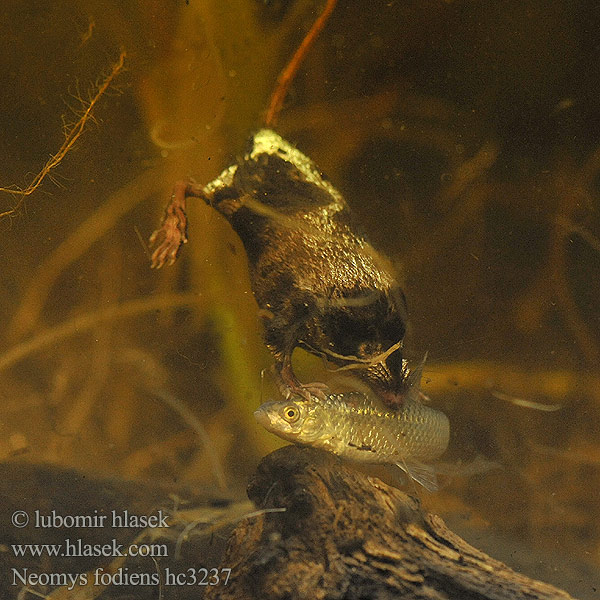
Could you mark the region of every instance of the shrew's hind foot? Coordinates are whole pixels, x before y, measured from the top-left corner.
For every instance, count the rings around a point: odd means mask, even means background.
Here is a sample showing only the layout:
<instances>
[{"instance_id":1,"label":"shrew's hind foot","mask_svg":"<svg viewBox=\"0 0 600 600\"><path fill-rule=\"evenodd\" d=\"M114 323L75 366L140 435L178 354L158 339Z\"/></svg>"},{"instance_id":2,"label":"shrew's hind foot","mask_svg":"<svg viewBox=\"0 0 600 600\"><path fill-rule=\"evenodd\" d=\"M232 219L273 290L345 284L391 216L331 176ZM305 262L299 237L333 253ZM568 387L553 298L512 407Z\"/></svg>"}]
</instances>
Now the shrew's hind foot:
<instances>
[{"instance_id":1,"label":"shrew's hind foot","mask_svg":"<svg viewBox=\"0 0 600 600\"><path fill-rule=\"evenodd\" d=\"M280 393L284 398L289 399L295 396L308 400L315 396L321 400L325 400L327 395L331 392L326 384L319 382L314 382L306 384L299 382L294 373L291 366L291 361L284 359L283 364L278 363L274 365L273 370Z\"/></svg>"},{"instance_id":2,"label":"shrew's hind foot","mask_svg":"<svg viewBox=\"0 0 600 600\"><path fill-rule=\"evenodd\" d=\"M285 386L282 390L283 395L288 399L295 396L308 401L315 397L323 401L327 400L327 395L330 394L330 389L326 384L319 382L312 382L305 384L299 383L294 386Z\"/></svg>"}]
</instances>

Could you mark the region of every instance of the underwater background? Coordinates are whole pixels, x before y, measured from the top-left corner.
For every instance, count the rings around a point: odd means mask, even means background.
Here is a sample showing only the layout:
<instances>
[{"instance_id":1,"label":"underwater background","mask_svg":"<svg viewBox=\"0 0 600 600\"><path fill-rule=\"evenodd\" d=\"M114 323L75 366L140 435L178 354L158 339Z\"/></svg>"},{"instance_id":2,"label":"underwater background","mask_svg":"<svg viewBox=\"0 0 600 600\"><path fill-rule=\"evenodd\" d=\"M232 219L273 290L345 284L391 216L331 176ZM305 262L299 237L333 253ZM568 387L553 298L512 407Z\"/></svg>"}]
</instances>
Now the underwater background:
<instances>
[{"instance_id":1,"label":"underwater background","mask_svg":"<svg viewBox=\"0 0 600 600\"><path fill-rule=\"evenodd\" d=\"M474 545L521 571L559 586L581 598L596 598L600 579L600 100L600 10L595 2L516 0L501 2L341 0L293 84L276 130L310 156L343 194L374 245L391 259L401 276L411 315L405 355L415 363L428 353L422 389L451 420L451 446L443 461L459 467L437 495L422 494L422 502ZM175 266L150 270L147 244L176 181L188 177L206 184L242 153L246 138L259 127L277 77L322 7L314 0L148 0L142 3L101 0L8 0L1 9L0 68L4 75L0 103L0 238L2 257L0 307L0 458L73 467L96 475L213 487L240 498L260 458L283 443L256 425L252 412L276 391L267 374L272 358L263 345L243 248L224 218L200 202L189 204L189 240ZM302 380L335 381L320 362L300 350L293 356ZM19 195L67 141L76 138L31 194ZM471 461L488 466L470 475Z\"/></svg>"}]
</instances>

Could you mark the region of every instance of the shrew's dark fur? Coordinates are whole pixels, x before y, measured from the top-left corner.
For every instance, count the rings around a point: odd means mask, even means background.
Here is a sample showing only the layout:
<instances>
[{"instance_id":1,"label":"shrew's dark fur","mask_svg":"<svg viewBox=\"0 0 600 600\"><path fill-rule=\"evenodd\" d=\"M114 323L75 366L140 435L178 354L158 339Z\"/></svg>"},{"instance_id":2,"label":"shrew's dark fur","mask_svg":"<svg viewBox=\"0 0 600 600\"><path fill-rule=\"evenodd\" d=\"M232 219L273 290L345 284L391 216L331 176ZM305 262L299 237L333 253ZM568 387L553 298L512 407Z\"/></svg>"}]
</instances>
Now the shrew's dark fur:
<instances>
[{"instance_id":1,"label":"shrew's dark fur","mask_svg":"<svg viewBox=\"0 0 600 600\"><path fill-rule=\"evenodd\" d=\"M227 218L242 240L248 256L252 288L264 319L265 340L276 360L276 368L286 386L294 392L301 388L291 369L291 356L295 347L300 346L339 365L358 364L357 374L363 377L389 406L399 405L406 386L407 374L400 347L384 358L376 359L404 338L406 327L406 301L387 261L376 252L353 221L348 205L310 160L270 130L262 130L251 139L249 151L241 160L203 190L204 199Z\"/></svg>"}]
</instances>

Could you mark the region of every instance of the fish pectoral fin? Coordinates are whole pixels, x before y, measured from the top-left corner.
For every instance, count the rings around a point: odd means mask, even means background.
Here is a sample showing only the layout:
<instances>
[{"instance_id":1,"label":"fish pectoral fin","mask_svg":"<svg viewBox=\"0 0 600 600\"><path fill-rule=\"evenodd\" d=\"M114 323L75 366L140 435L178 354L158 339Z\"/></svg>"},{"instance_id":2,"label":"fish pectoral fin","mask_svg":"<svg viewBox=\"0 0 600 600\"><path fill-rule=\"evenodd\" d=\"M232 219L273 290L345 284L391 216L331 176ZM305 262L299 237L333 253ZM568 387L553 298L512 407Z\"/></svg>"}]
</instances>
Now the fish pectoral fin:
<instances>
[{"instance_id":1,"label":"fish pectoral fin","mask_svg":"<svg viewBox=\"0 0 600 600\"><path fill-rule=\"evenodd\" d=\"M430 466L413 459L407 459L401 462L396 463L398 467L405 471L411 478L420 484L426 489L431 492L439 491L437 477L433 468Z\"/></svg>"}]
</instances>

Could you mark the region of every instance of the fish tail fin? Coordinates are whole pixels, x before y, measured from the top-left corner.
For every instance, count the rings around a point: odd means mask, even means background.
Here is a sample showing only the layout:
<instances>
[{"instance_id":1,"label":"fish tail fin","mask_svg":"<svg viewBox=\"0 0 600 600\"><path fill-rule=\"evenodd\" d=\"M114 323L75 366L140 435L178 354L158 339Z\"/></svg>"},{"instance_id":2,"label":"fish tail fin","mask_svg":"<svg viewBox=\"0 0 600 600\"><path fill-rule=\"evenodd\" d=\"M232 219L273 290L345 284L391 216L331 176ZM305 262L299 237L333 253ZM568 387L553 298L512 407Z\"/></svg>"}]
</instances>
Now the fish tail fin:
<instances>
[{"instance_id":1,"label":"fish tail fin","mask_svg":"<svg viewBox=\"0 0 600 600\"><path fill-rule=\"evenodd\" d=\"M436 474L432 466L425 464L413 459L408 459L395 464L401 469L407 473L411 479L422 485L426 489L431 492L436 492L439 488Z\"/></svg>"}]
</instances>

